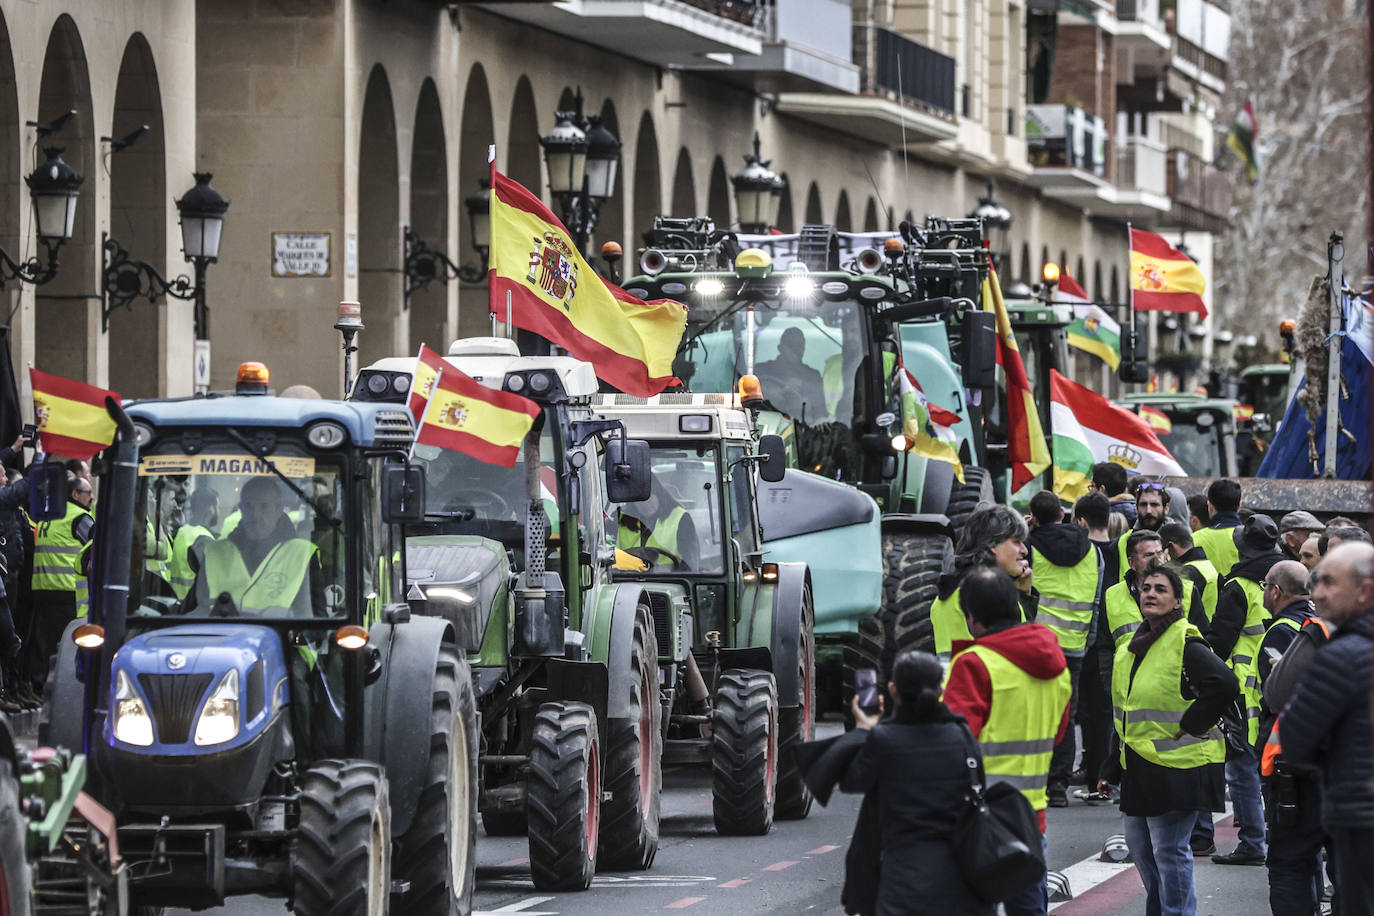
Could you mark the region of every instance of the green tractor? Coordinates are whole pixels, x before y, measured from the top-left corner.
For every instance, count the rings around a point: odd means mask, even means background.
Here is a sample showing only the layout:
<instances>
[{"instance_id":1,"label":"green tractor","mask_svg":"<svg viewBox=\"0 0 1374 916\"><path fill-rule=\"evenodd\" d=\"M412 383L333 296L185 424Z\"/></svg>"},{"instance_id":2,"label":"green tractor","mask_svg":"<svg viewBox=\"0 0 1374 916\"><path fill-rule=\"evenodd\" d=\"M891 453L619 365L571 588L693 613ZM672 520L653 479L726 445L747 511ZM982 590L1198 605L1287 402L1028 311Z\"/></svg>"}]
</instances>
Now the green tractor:
<instances>
[{"instance_id":1,"label":"green tractor","mask_svg":"<svg viewBox=\"0 0 1374 916\"><path fill-rule=\"evenodd\" d=\"M614 538L602 511L608 502L633 503L650 498L648 446L626 439L623 424L592 413L597 384L591 365L566 357L521 356L513 340L474 337L453 343L445 361L483 384L532 399L542 409L512 468L488 464L458 452L417 444L413 455L428 479L423 519L406 527L406 565L411 598L452 626L470 667L481 725L479 806L485 831L492 836L528 834L532 879L540 890L585 890L597 869L647 869L658 850L663 720L657 665L660 611L640 583L613 580ZM353 391L354 400L405 401L416 364L414 357L382 359L362 371Z\"/></svg>"},{"instance_id":2,"label":"green tractor","mask_svg":"<svg viewBox=\"0 0 1374 916\"><path fill-rule=\"evenodd\" d=\"M1118 399L1117 404L1145 417L1151 424L1160 440L1191 478L1239 477L1236 445L1238 402L1233 399L1208 397L1200 394L1171 392L1130 394Z\"/></svg>"},{"instance_id":3,"label":"green tractor","mask_svg":"<svg viewBox=\"0 0 1374 916\"><path fill-rule=\"evenodd\" d=\"M785 444L777 434L757 435L755 420L733 394L666 394L647 399L603 394L597 413L623 423L629 435L649 443L656 495L649 503L614 507L621 559L612 575L616 581L644 583L654 609L667 736L665 762L711 766L714 823L721 834L763 834L775 819L805 818L812 803L793 756L792 747L813 737L817 688L815 644L822 627L834 634L858 611L871 612L878 590L879 517L871 498L845 485L787 467ZM800 554L816 557L818 566L772 559ZM759 527L766 510L774 518Z\"/></svg>"},{"instance_id":4,"label":"green tractor","mask_svg":"<svg viewBox=\"0 0 1374 916\"><path fill-rule=\"evenodd\" d=\"M922 230L904 223L898 235L839 233L829 226L809 225L792 235L747 236L716 229L708 219L658 219L646 237L638 274L623 284L634 296L673 298L688 305L688 322L673 370L692 392L734 391L742 378L753 375L761 385L760 429L782 432L798 468L855 488L874 499L881 512L883 587L878 613L865 609L816 634L821 659L833 660L842 646L845 669L876 667L886 676L896 651L933 646L929 614L939 578L951 565L954 533L980 503L992 501L1006 444L984 436L985 407L994 398L996 337L993 316L980 307L987 262L978 221L931 219ZM913 375L929 401L960 414L953 428L965 474L961 484L951 462L923 458L904 437L900 366ZM770 558L791 559L790 553L770 546ZM984 407L971 402L968 391L982 391ZM774 526L764 517L765 538L774 536ZM847 690L853 679L845 674L840 683Z\"/></svg>"}]
</instances>

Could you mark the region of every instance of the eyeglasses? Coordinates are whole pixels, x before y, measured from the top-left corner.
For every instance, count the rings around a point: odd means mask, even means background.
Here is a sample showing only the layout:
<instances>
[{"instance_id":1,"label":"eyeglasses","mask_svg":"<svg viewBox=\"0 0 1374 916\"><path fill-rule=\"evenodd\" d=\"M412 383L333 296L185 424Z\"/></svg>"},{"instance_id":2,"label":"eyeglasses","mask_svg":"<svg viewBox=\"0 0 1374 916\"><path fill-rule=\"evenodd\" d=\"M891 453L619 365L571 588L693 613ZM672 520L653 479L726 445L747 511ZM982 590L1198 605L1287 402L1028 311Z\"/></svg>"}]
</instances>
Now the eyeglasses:
<instances>
[{"instance_id":1,"label":"eyeglasses","mask_svg":"<svg viewBox=\"0 0 1374 916\"><path fill-rule=\"evenodd\" d=\"M1163 491L1167 486L1161 482L1142 482L1137 485L1137 490L1158 490Z\"/></svg>"}]
</instances>

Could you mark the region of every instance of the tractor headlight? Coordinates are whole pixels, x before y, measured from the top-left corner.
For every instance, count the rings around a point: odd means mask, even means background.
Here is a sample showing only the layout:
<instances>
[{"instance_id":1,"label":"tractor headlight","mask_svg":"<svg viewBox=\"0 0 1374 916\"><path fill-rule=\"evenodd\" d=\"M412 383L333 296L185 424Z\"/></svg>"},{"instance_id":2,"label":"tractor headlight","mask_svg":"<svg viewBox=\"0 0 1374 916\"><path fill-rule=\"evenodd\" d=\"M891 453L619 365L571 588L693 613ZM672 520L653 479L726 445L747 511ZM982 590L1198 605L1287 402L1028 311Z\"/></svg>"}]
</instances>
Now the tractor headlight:
<instances>
[{"instance_id":1,"label":"tractor headlight","mask_svg":"<svg viewBox=\"0 0 1374 916\"><path fill-rule=\"evenodd\" d=\"M444 586L436 586L426 590L426 598L432 600L436 599L452 601L464 606L473 604L475 599L472 593L466 589Z\"/></svg>"},{"instance_id":2,"label":"tractor headlight","mask_svg":"<svg viewBox=\"0 0 1374 916\"><path fill-rule=\"evenodd\" d=\"M139 746L151 746L154 740L152 721L144 702L135 692L126 673L122 670L117 673L116 682L113 727L114 738L123 743Z\"/></svg>"},{"instance_id":3,"label":"tractor headlight","mask_svg":"<svg viewBox=\"0 0 1374 916\"><path fill-rule=\"evenodd\" d=\"M199 746L221 744L235 737L239 730L239 678L237 669L230 669L221 679L202 708L195 728L194 743Z\"/></svg>"}]
</instances>

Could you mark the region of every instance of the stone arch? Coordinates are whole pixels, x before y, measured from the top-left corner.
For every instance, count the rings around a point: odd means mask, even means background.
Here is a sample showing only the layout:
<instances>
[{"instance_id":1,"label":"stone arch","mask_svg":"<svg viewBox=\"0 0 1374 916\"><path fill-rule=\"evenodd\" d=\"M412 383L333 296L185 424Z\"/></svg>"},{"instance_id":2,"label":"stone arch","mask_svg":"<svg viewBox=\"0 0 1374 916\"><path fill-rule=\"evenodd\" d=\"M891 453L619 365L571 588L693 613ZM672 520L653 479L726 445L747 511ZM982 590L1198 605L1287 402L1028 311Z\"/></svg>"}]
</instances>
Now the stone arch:
<instances>
[{"instance_id":1,"label":"stone arch","mask_svg":"<svg viewBox=\"0 0 1374 916\"><path fill-rule=\"evenodd\" d=\"M1069 269L1069 259L1066 250L1062 249L1060 250L1058 263L1062 272L1067 272ZM1079 279L1076 276L1075 279Z\"/></svg>"},{"instance_id":2,"label":"stone arch","mask_svg":"<svg viewBox=\"0 0 1374 916\"><path fill-rule=\"evenodd\" d=\"M641 243L643 233L651 229L654 217L662 213L662 205L659 149L654 122L651 114L646 110L641 117L636 135L633 183L633 244L625 244L627 263L624 273L628 275L637 272L637 250Z\"/></svg>"},{"instance_id":3,"label":"stone arch","mask_svg":"<svg viewBox=\"0 0 1374 916\"><path fill-rule=\"evenodd\" d=\"M838 199L836 209L834 222L835 226L838 231L848 232L852 231L852 220L848 195L845 190L841 190Z\"/></svg>"},{"instance_id":4,"label":"stone arch","mask_svg":"<svg viewBox=\"0 0 1374 916\"><path fill-rule=\"evenodd\" d=\"M607 241L615 241L621 244L623 250L625 243L625 209L626 195L623 189L625 182L623 171L623 147L622 160L618 165L612 196L601 203L598 225L594 234L593 244L588 253L593 256L598 256L601 244ZM603 103L600 112L603 126L618 139L621 139L620 127L614 101L608 97Z\"/></svg>"},{"instance_id":5,"label":"stone arch","mask_svg":"<svg viewBox=\"0 0 1374 916\"><path fill-rule=\"evenodd\" d=\"M876 200L871 195L867 201L865 209L863 228L863 232L878 232L881 228L878 207Z\"/></svg>"},{"instance_id":6,"label":"stone arch","mask_svg":"<svg viewBox=\"0 0 1374 916\"><path fill-rule=\"evenodd\" d=\"M88 64L82 38L71 16L64 13L55 20L44 54L37 115L39 123L49 122L71 109L77 112L57 133L40 141L40 145L64 148L63 159L85 179L77 206L73 234L60 253L60 269L54 279L35 291L34 340L34 361L41 370L75 379L104 383L92 334L99 331L99 300L89 292L97 287L97 213L95 135ZM25 238L19 251L32 251L36 243ZM28 203L27 188L23 200Z\"/></svg>"},{"instance_id":7,"label":"stone arch","mask_svg":"<svg viewBox=\"0 0 1374 916\"><path fill-rule=\"evenodd\" d=\"M400 332L405 320L401 313L403 290L401 263L402 248L400 226L397 132L392 91L384 68L379 63L371 69L366 85L360 129L360 149L358 161L358 247L360 268L358 290L367 329L360 337L359 365L364 365L402 350L408 337Z\"/></svg>"},{"instance_id":8,"label":"stone arch","mask_svg":"<svg viewBox=\"0 0 1374 916\"><path fill-rule=\"evenodd\" d=\"M1021 252L1021 267L1019 277L1020 281L1030 284L1032 280L1031 250L1028 242L1023 242Z\"/></svg>"},{"instance_id":9,"label":"stone arch","mask_svg":"<svg viewBox=\"0 0 1374 916\"><path fill-rule=\"evenodd\" d=\"M538 195L543 185L539 139L539 124L534 94L529 78L522 74L517 82L512 101L507 147L504 152L507 175Z\"/></svg>"},{"instance_id":10,"label":"stone arch","mask_svg":"<svg viewBox=\"0 0 1374 916\"><path fill-rule=\"evenodd\" d=\"M717 155L712 164L708 188L707 213L719 229L730 229L735 224L731 215L731 198L730 187L723 158Z\"/></svg>"},{"instance_id":11,"label":"stone arch","mask_svg":"<svg viewBox=\"0 0 1374 916\"><path fill-rule=\"evenodd\" d=\"M489 176L490 167L487 161L488 148L494 141L493 117L487 78L481 64L476 62L469 71L464 97L459 136L459 180L460 198L477 191L480 180ZM460 286L456 337L473 336L489 333L488 293L484 285L474 286ZM469 244L463 244L460 258L454 258L456 263L468 258ZM540 186L536 184L528 189L537 194ZM534 144L536 152L539 148L536 140Z\"/></svg>"},{"instance_id":12,"label":"stone arch","mask_svg":"<svg viewBox=\"0 0 1374 916\"><path fill-rule=\"evenodd\" d=\"M1040 265L1042 269L1044 265L1050 261L1050 251L1047 245L1042 246Z\"/></svg>"},{"instance_id":13,"label":"stone arch","mask_svg":"<svg viewBox=\"0 0 1374 916\"><path fill-rule=\"evenodd\" d=\"M433 248L446 251L449 234L447 152L442 110L436 86L432 79L426 78L420 88L415 108L410 170L409 226L417 237ZM444 353L453 330L449 323L447 286L433 281L426 289L414 291L409 302L409 344L405 352L414 354L423 343ZM476 181L469 185L459 184L456 189L459 199L477 190ZM459 233L460 251L451 259L456 262L463 262L463 243L470 241Z\"/></svg>"},{"instance_id":14,"label":"stone arch","mask_svg":"<svg viewBox=\"0 0 1374 916\"><path fill-rule=\"evenodd\" d=\"M1118 269L1116 265L1112 265L1110 272L1110 303L1115 304L1120 304L1120 290Z\"/></svg>"},{"instance_id":15,"label":"stone arch","mask_svg":"<svg viewBox=\"0 0 1374 916\"><path fill-rule=\"evenodd\" d=\"M791 233L796 231L793 208L791 183L785 172L781 174L784 183L775 228L784 233Z\"/></svg>"},{"instance_id":16,"label":"stone arch","mask_svg":"<svg viewBox=\"0 0 1374 916\"><path fill-rule=\"evenodd\" d=\"M109 152L110 198L109 234L134 258L148 262L164 276L190 271L184 262L166 263L168 190L165 169L165 135L158 77L151 49L142 33L134 33L126 44L116 85L111 136L120 139L146 124L148 131L127 149ZM125 397L154 397L166 393L159 377L166 362L166 314L169 309L194 309L194 304L163 296L155 305L144 299L134 300L130 309L117 309L110 317L108 343L110 353L109 386ZM181 176L189 188L191 176Z\"/></svg>"},{"instance_id":17,"label":"stone arch","mask_svg":"<svg viewBox=\"0 0 1374 916\"><path fill-rule=\"evenodd\" d=\"M580 85L576 91L572 87L564 86L560 93L559 101L555 111L574 111L577 107L577 95L580 91Z\"/></svg>"},{"instance_id":18,"label":"stone arch","mask_svg":"<svg viewBox=\"0 0 1374 916\"><path fill-rule=\"evenodd\" d=\"M1073 278L1078 281L1081 286L1088 281L1084 260L1081 254L1076 258L1076 270Z\"/></svg>"},{"instance_id":19,"label":"stone arch","mask_svg":"<svg viewBox=\"0 0 1374 916\"><path fill-rule=\"evenodd\" d=\"M818 224L824 222L824 218L818 185L812 181L807 193L804 221L807 224Z\"/></svg>"},{"instance_id":20,"label":"stone arch","mask_svg":"<svg viewBox=\"0 0 1374 916\"><path fill-rule=\"evenodd\" d=\"M672 204L668 215L679 218L688 218L699 215L695 194L695 187L690 153L685 146L679 152L675 165L672 190Z\"/></svg>"},{"instance_id":21,"label":"stone arch","mask_svg":"<svg viewBox=\"0 0 1374 916\"><path fill-rule=\"evenodd\" d=\"M1092 295L1094 300L1102 301L1104 292L1103 285L1103 279L1102 264L1100 260L1094 262L1093 275Z\"/></svg>"}]
</instances>

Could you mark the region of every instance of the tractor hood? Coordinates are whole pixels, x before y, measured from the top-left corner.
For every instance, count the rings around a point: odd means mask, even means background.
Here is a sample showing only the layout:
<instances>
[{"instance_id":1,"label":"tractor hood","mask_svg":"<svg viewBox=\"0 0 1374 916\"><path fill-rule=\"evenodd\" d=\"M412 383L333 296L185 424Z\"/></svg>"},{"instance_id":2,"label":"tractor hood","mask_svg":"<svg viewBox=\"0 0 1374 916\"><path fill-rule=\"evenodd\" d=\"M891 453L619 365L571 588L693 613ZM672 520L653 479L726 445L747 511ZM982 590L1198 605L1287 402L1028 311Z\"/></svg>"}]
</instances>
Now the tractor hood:
<instances>
[{"instance_id":1,"label":"tractor hood","mask_svg":"<svg viewBox=\"0 0 1374 916\"><path fill-rule=\"evenodd\" d=\"M426 602L426 614L445 618L453 626L458 647L468 652L477 652L482 645L496 600L505 594L510 575L510 567L505 548L500 542L474 535L432 535L406 538L406 564L408 584L419 588Z\"/></svg>"}]
</instances>

